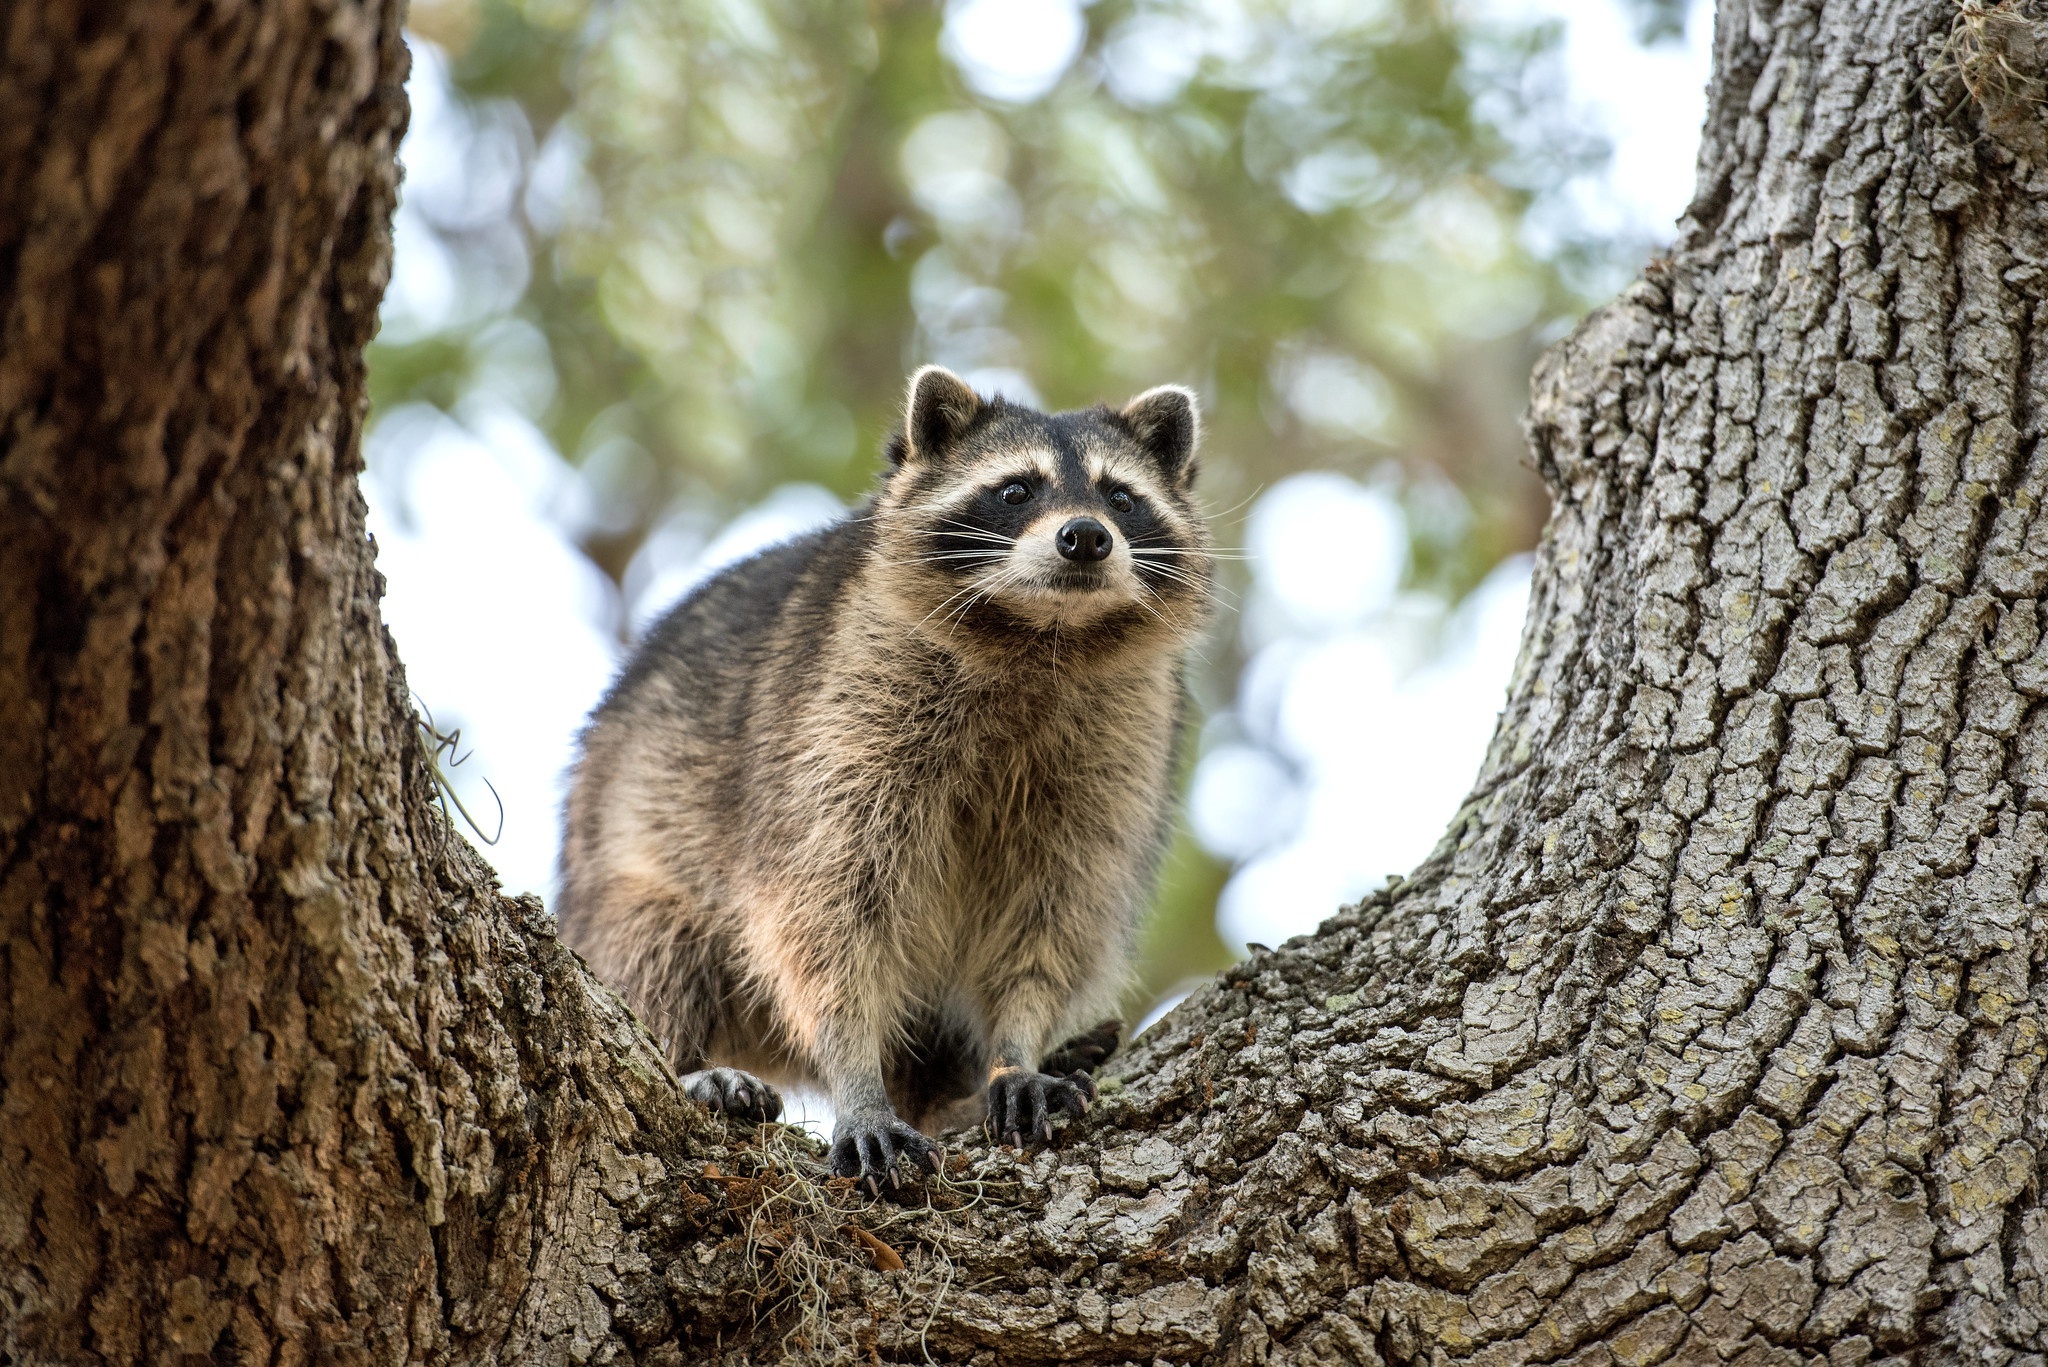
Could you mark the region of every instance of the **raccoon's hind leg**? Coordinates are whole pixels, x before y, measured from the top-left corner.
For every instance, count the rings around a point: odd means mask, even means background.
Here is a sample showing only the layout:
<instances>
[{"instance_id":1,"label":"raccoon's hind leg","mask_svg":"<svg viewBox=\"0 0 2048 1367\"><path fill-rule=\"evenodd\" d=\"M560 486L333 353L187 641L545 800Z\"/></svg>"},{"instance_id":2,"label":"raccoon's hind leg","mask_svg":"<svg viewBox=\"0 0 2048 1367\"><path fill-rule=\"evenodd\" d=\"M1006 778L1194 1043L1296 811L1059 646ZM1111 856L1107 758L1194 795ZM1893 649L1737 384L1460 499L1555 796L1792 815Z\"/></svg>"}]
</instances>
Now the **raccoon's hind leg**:
<instances>
[{"instance_id":1,"label":"raccoon's hind leg","mask_svg":"<svg viewBox=\"0 0 2048 1367\"><path fill-rule=\"evenodd\" d=\"M730 1066L705 1066L713 1035L730 1022L732 1000L726 976L715 956L701 949L694 953L669 953L649 996L648 1023L662 1040L685 1094L714 1111L757 1123L772 1122L780 1117L784 1106L777 1090L750 1072Z\"/></svg>"},{"instance_id":2,"label":"raccoon's hind leg","mask_svg":"<svg viewBox=\"0 0 2048 1367\"><path fill-rule=\"evenodd\" d=\"M665 902L652 905L579 897L572 904L578 914L563 916L561 931L564 941L580 952L598 976L616 989L660 1044L686 1095L715 1111L758 1122L776 1120L784 1109L777 1090L751 1073L732 1067L706 1066L709 1043L730 1021L732 998L724 954L711 936L677 931L677 923L688 924L679 909Z\"/></svg>"}]
</instances>

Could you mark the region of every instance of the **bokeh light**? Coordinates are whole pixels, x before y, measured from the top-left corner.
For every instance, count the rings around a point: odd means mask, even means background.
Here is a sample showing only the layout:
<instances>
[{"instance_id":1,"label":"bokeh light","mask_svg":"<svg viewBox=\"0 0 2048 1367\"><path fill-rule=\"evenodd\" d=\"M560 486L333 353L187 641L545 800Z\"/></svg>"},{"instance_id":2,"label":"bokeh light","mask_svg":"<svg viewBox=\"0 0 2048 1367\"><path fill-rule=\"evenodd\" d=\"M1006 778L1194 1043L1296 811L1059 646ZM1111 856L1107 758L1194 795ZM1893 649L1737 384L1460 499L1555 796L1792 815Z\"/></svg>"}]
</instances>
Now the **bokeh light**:
<instances>
[{"instance_id":1,"label":"bokeh light","mask_svg":"<svg viewBox=\"0 0 2048 1367\"><path fill-rule=\"evenodd\" d=\"M847 0L414 0L412 109L391 283L372 360L374 416L364 488L389 590L384 609L415 691L472 755L451 777L489 834L503 797L503 835L486 852L511 890L551 892L564 768L577 730L638 632L719 566L841 514L870 483L908 371L926 360L952 365L983 391L1055 407L1115 399L1168 379L1197 387L1209 432L1203 480L1226 561L1227 608L1195 669L1187 820L1173 844L1130 1009L1147 1015L1252 942L1278 943L1428 855L1474 777L1514 662L1543 496L1524 463L1517 422L1533 357L1668 238L1690 190L1710 27L1681 0L1373 0L967 0L877 9Z\"/></svg>"}]
</instances>

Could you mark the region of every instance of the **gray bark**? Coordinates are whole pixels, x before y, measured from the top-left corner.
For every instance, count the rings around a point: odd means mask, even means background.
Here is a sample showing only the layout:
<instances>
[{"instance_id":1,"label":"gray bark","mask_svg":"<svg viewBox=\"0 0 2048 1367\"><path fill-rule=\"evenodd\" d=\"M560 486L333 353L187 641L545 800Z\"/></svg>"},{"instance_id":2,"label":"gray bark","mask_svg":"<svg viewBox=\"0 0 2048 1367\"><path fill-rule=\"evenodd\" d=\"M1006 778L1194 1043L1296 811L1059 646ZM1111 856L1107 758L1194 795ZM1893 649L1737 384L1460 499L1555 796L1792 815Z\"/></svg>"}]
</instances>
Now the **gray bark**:
<instances>
[{"instance_id":1,"label":"gray bark","mask_svg":"<svg viewBox=\"0 0 2048 1367\"><path fill-rule=\"evenodd\" d=\"M0 184L29 187L29 211L0 219L0 1360L761 1361L1354 1363L2036 1361L2048 1346L2041 863L2048 850L2048 446L2042 442L2048 207L2038 12L1917 0L1724 5L1699 191L1677 249L1549 355L1536 374L1529 434L1553 497L1523 650L1487 766L1438 852L1408 881L1200 992L1113 1069L1112 1090L1058 1151L1022 1157L961 1138L945 1182L881 1205L826 1181L789 1131L727 1131L681 1097L645 1034L552 938L537 906L504 899L434 809L354 490L365 342L385 269L403 64L392 6L128 7L116 18L80 1L16 9L0 39Z\"/></svg>"}]
</instances>

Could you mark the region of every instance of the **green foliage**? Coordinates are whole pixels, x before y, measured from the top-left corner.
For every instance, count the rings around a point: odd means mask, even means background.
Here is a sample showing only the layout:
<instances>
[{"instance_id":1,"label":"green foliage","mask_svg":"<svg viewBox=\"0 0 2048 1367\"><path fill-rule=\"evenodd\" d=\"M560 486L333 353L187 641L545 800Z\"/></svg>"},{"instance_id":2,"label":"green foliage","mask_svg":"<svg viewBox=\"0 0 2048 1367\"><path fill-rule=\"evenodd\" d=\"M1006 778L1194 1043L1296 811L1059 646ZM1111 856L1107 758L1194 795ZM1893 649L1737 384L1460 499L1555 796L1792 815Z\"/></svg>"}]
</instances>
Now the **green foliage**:
<instances>
[{"instance_id":1,"label":"green foliage","mask_svg":"<svg viewBox=\"0 0 2048 1367\"><path fill-rule=\"evenodd\" d=\"M941 50L942 12L933 4L798 0L415 0L413 29L446 50L460 97L530 129L526 188L511 210L532 271L510 317L469 321L372 349L374 402L454 404L510 345L544 350L553 385L525 386L535 418L561 451L634 510L632 525L595 535L587 550L615 576L663 507L679 498L730 513L786 480L814 480L852 498L870 482L908 370L924 360L1025 375L1052 406L1112 400L1166 379L1195 383L1206 399L1206 489L1218 510L1243 506L1265 483L1302 468L1396 469L1416 537L1412 580L1455 599L1505 554L1532 544L1543 510L1514 426L1537 343L1581 310L1607 254L1540 216L1541 192L1605 155L1559 115L1548 31L1476 24L1437 0L1102 0L1088 10L1085 51L1049 94L1021 106L977 97ZM1223 871L1184 836L1175 846L1146 979L1155 989L1216 967L1225 952L1207 921ZM1199 691L1225 697L1236 660L1224 641Z\"/></svg>"}]
</instances>

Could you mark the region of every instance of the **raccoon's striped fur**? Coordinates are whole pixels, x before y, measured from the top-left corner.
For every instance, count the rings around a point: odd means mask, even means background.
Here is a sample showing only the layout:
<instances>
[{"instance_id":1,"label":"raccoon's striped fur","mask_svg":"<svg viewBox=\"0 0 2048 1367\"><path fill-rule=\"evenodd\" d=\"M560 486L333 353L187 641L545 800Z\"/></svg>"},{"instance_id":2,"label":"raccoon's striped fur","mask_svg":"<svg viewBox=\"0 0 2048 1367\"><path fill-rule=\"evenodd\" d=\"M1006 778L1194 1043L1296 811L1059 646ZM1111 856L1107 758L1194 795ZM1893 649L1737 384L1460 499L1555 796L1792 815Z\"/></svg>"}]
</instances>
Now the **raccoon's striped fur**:
<instances>
[{"instance_id":1,"label":"raccoon's striped fur","mask_svg":"<svg viewBox=\"0 0 2048 1367\"><path fill-rule=\"evenodd\" d=\"M929 366L912 378L906 417L880 490L842 522L726 569L679 604L648 635L586 727L568 801L558 909L562 936L641 1012L698 1098L732 1111L772 1116L781 1104L765 1080L827 1088L837 1114L832 1165L873 1185L901 1159L937 1161L927 1130L986 1086L988 1119L998 1134L1049 1138L1053 1114L1080 1112L1093 1084L1039 1072L1049 1047L1111 1011L1124 984L1136 925L1167 829L1185 653L1206 621L1212 589L1206 530L1191 501L1198 424L1193 395L1174 386L1150 390L1124 406L1050 415L977 395L951 372Z\"/></svg>"}]
</instances>

